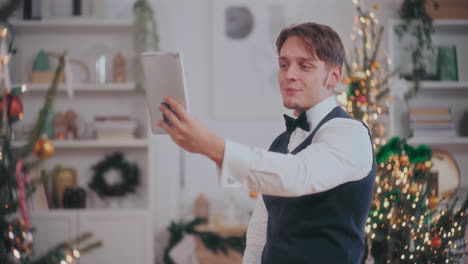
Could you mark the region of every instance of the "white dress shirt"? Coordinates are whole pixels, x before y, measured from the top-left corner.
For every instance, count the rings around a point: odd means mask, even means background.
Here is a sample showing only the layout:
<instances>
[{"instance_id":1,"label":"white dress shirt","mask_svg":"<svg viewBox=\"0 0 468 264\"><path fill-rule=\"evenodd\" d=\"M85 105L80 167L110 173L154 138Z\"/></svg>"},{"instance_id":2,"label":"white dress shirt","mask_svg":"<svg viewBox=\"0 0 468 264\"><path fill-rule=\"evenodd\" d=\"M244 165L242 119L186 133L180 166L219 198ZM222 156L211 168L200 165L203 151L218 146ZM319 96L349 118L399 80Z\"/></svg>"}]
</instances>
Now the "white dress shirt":
<instances>
[{"instance_id":1,"label":"white dress shirt","mask_svg":"<svg viewBox=\"0 0 468 264\"><path fill-rule=\"evenodd\" d=\"M316 133L310 145L295 155L271 152L262 149L250 147L226 140L223 164L220 169L222 186L245 186L251 191L271 195L287 197L294 197L326 191L345 183L362 179L371 171L373 159L372 145L367 129L361 122L346 118L334 118L323 125ZM261 256L266 239L266 231L268 215L262 196L260 194L248 226L247 237L247 245L244 255L244 264L256 264L261 263ZM308 132L298 128L291 134L288 151L292 151L309 136L323 118L337 106L334 97L329 97L305 112L311 129Z\"/></svg>"}]
</instances>

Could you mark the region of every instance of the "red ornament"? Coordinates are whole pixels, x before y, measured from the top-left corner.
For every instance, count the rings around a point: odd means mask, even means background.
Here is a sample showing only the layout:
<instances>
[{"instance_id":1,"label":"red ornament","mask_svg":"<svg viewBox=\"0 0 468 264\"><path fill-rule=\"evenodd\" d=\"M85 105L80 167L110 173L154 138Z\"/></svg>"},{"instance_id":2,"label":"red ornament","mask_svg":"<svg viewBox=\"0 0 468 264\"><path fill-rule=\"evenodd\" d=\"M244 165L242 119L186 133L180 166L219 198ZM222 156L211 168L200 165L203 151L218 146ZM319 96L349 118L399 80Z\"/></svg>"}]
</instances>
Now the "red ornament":
<instances>
[{"instance_id":1,"label":"red ornament","mask_svg":"<svg viewBox=\"0 0 468 264\"><path fill-rule=\"evenodd\" d=\"M435 235L431 240L431 246L434 248L439 249L442 245L442 240L439 236Z\"/></svg>"},{"instance_id":2,"label":"red ornament","mask_svg":"<svg viewBox=\"0 0 468 264\"><path fill-rule=\"evenodd\" d=\"M19 97L15 95L12 95L10 98L10 105L9 114L10 118L16 117L21 116L19 115L23 113L23 105Z\"/></svg>"},{"instance_id":3,"label":"red ornament","mask_svg":"<svg viewBox=\"0 0 468 264\"><path fill-rule=\"evenodd\" d=\"M357 101L363 103L367 102L367 97L364 95L360 95L357 97Z\"/></svg>"},{"instance_id":4,"label":"red ornament","mask_svg":"<svg viewBox=\"0 0 468 264\"><path fill-rule=\"evenodd\" d=\"M23 105L21 99L16 95L11 95L11 94L7 96L8 100L8 117L11 123L18 120L22 118L23 110ZM3 103L3 99L0 99L0 114L3 110L3 106L4 107Z\"/></svg>"}]
</instances>

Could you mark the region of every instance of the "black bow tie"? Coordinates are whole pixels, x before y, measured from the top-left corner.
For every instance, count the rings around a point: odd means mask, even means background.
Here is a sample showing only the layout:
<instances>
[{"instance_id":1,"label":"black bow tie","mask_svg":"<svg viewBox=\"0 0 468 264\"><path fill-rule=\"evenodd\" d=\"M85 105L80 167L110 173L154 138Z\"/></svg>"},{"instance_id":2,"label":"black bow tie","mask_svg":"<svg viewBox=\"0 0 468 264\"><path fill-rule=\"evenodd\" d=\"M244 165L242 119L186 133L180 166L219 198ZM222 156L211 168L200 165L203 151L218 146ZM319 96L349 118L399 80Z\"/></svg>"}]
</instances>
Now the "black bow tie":
<instances>
[{"instance_id":1,"label":"black bow tie","mask_svg":"<svg viewBox=\"0 0 468 264\"><path fill-rule=\"evenodd\" d=\"M310 131L310 128L308 123L307 120L306 112L304 112L296 119L295 119L287 115L284 115L286 127L288 133L291 133L298 127L306 131Z\"/></svg>"}]
</instances>

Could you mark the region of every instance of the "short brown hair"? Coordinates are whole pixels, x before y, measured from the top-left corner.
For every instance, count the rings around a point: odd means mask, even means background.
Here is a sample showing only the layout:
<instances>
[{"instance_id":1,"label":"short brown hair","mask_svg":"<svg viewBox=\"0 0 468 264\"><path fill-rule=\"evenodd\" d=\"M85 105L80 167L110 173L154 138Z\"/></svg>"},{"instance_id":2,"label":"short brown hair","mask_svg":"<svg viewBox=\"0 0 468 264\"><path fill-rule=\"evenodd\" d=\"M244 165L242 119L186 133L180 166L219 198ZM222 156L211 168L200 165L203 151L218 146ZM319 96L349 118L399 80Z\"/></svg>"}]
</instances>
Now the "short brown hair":
<instances>
[{"instance_id":1,"label":"short brown hair","mask_svg":"<svg viewBox=\"0 0 468 264\"><path fill-rule=\"evenodd\" d=\"M293 25L282 30L279 35L276 42L278 56L283 45L290 36L297 36L302 39L311 53L316 55L321 60L325 62L329 66L342 66L345 54L344 47L340 37L331 27L311 22L297 25Z\"/></svg>"}]
</instances>

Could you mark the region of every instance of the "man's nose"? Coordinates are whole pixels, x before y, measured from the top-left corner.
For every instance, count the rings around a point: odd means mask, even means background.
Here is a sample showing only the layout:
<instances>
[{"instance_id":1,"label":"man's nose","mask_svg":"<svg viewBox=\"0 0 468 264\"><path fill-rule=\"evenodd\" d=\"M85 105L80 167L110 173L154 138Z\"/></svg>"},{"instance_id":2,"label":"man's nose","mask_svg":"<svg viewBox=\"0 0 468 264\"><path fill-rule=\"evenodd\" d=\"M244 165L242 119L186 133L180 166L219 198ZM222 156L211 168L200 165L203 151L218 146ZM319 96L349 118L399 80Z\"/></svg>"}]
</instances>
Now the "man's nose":
<instances>
[{"instance_id":1,"label":"man's nose","mask_svg":"<svg viewBox=\"0 0 468 264\"><path fill-rule=\"evenodd\" d=\"M286 74L286 78L290 80L296 80L297 78L298 73L299 69L297 65L290 65L287 70Z\"/></svg>"}]
</instances>

